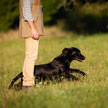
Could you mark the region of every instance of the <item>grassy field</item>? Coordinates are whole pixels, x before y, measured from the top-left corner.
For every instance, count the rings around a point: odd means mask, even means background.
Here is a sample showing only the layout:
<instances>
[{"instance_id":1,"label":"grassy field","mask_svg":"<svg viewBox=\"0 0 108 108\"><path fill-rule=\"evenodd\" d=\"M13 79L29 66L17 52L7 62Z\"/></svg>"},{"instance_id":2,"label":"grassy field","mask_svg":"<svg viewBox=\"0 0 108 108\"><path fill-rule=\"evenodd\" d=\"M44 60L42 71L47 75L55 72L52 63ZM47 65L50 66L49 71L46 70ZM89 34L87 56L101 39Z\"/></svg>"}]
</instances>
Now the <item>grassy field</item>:
<instances>
[{"instance_id":1,"label":"grassy field","mask_svg":"<svg viewBox=\"0 0 108 108\"><path fill-rule=\"evenodd\" d=\"M55 57L60 54L63 48L67 47L71 47L73 46L79 48L86 58L86 60L82 62L73 61L71 65L72 68L77 68L84 71L87 75L87 77L83 79L81 76L77 75L76 76L80 77L82 81L71 82L73 81L64 81L61 83L52 84L48 85L42 85L40 82L40 88L34 89L32 89L27 92L22 91L8 90L8 86L11 81L22 69L25 53L25 47L24 40L16 37L14 33L11 33L7 35L1 36L3 35L1 32L0 37L1 35L0 42L0 108L108 108L108 34L81 35L71 34L65 35L59 34L59 36L55 35L55 33L52 33L52 36L41 37L40 40L39 53L38 58L36 62L36 64L40 64L47 63L53 59Z\"/></svg>"}]
</instances>

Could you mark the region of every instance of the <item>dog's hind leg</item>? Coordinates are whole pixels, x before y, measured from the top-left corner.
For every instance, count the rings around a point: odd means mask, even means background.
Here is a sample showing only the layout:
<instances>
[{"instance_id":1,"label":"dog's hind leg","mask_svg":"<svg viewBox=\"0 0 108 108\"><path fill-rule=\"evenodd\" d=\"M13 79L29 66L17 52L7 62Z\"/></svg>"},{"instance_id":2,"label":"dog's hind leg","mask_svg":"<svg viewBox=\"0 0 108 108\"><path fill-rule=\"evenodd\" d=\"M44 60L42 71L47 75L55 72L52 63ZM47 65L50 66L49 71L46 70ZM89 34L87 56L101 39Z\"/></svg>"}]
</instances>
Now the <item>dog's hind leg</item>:
<instances>
[{"instance_id":1,"label":"dog's hind leg","mask_svg":"<svg viewBox=\"0 0 108 108\"><path fill-rule=\"evenodd\" d=\"M20 82L14 85L13 87L15 90L19 90L22 89L22 81L20 81Z\"/></svg>"},{"instance_id":2,"label":"dog's hind leg","mask_svg":"<svg viewBox=\"0 0 108 108\"><path fill-rule=\"evenodd\" d=\"M8 88L9 89L11 89L16 81L17 81L20 77L22 82L23 73L22 72L18 74L12 81Z\"/></svg>"},{"instance_id":3,"label":"dog's hind leg","mask_svg":"<svg viewBox=\"0 0 108 108\"><path fill-rule=\"evenodd\" d=\"M72 73L76 73L80 74L84 76L85 76L87 75L83 72L77 69L70 69L71 74Z\"/></svg>"}]
</instances>

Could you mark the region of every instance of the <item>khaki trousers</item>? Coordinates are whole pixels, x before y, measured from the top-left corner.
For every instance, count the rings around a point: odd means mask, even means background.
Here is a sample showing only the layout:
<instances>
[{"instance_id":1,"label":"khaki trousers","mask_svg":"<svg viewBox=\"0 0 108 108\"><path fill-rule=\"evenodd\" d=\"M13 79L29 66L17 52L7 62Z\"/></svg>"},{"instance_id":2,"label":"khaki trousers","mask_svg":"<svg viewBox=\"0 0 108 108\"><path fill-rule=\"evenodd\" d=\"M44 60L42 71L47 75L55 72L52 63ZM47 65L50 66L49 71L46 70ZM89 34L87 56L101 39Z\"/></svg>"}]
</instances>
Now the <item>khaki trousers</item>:
<instances>
[{"instance_id":1,"label":"khaki trousers","mask_svg":"<svg viewBox=\"0 0 108 108\"><path fill-rule=\"evenodd\" d=\"M37 60L38 52L39 40L32 39L32 37L28 37L30 38L25 38L24 37L25 41L26 50L25 53L26 51L25 58L23 66L23 86L31 86L35 85L34 72L34 67L36 58Z\"/></svg>"}]
</instances>

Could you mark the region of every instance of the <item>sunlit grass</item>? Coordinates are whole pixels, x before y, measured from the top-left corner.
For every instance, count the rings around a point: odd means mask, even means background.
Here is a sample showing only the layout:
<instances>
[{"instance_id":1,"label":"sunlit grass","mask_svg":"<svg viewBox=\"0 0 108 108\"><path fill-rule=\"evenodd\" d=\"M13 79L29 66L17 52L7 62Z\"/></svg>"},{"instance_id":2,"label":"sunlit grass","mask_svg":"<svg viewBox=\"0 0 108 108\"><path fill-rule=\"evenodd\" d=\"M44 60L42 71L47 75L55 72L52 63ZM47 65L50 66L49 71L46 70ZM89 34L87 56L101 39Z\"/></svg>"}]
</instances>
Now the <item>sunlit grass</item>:
<instances>
[{"instance_id":1,"label":"sunlit grass","mask_svg":"<svg viewBox=\"0 0 108 108\"><path fill-rule=\"evenodd\" d=\"M63 48L67 47L71 47L73 46L79 48L86 58L86 60L82 62L83 63L77 61L73 61L71 65L72 68L77 68L84 71L86 74L87 72L87 77L83 78L80 78L83 80L76 82L68 81L64 81L61 83L52 84L48 85L41 85L40 83L40 88L34 89L29 90L28 92L21 91L7 90L8 86L13 78L22 70L23 60L24 62L25 46L24 41L25 40L14 37L16 38L8 38L4 39L3 36L0 42L0 108L32 108L61 108L59 107L66 108L107 108L108 92L108 38L107 34L97 34L90 36L89 34L88 36L82 35L79 36L74 34L70 34L66 36L54 36L54 33L53 36L43 37L40 38L39 52L38 59L36 60L36 64L41 64L50 62L52 59L60 54Z\"/></svg>"}]
</instances>

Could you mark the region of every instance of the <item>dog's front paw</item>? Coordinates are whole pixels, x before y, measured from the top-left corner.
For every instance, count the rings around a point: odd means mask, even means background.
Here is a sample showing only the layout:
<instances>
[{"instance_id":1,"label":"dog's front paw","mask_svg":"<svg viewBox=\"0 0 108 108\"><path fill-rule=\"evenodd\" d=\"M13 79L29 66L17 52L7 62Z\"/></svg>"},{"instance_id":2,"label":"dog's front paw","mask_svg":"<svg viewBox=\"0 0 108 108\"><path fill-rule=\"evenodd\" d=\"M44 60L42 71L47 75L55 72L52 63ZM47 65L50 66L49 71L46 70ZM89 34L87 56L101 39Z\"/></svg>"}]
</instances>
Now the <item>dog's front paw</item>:
<instances>
[{"instance_id":1,"label":"dog's front paw","mask_svg":"<svg viewBox=\"0 0 108 108\"><path fill-rule=\"evenodd\" d=\"M82 74L83 76L87 76L87 74L83 72Z\"/></svg>"},{"instance_id":2,"label":"dog's front paw","mask_svg":"<svg viewBox=\"0 0 108 108\"><path fill-rule=\"evenodd\" d=\"M74 81L78 81L80 79L74 76L72 76L72 80Z\"/></svg>"},{"instance_id":3,"label":"dog's front paw","mask_svg":"<svg viewBox=\"0 0 108 108\"><path fill-rule=\"evenodd\" d=\"M82 71L78 72L84 76L86 76L88 75L84 72Z\"/></svg>"}]
</instances>

